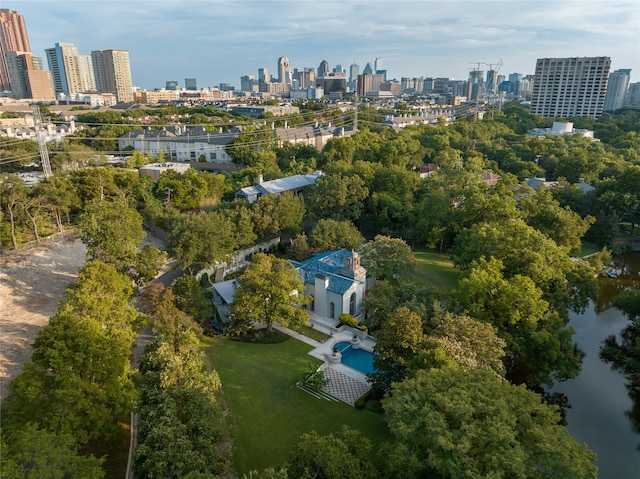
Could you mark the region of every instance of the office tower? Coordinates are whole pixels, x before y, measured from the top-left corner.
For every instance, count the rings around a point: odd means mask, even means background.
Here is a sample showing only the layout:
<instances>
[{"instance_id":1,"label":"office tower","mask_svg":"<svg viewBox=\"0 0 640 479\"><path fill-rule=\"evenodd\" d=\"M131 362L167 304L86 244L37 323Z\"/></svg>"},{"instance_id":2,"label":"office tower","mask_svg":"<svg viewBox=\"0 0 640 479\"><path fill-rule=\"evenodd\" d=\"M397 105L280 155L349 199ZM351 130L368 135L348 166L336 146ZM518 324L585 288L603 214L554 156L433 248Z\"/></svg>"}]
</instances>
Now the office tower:
<instances>
[{"instance_id":1,"label":"office tower","mask_svg":"<svg viewBox=\"0 0 640 479\"><path fill-rule=\"evenodd\" d=\"M374 74L374 71L369 61L367 63L362 73L365 74Z\"/></svg>"},{"instance_id":2,"label":"office tower","mask_svg":"<svg viewBox=\"0 0 640 479\"><path fill-rule=\"evenodd\" d=\"M350 65L350 69L349 82L351 83L355 83L360 72L359 68L359 64L354 63Z\"/></svg>"},{"instance_id":3,"label":"office tower","mask_svg":"<svg viewBox=\"0 0 640 479\"><path fill-rule=\"evenodd\" d=\"M33 57L29 52L22 52L10 51L6 53L6 58L10 82L12 89L12 97L18 99L55 100L55 95L51 73L43 68L41 57Z\"/></svg>"},{"instance_id":4,"label":"office tower","mask_svg":"<svg viewBox=\"0 0 640 479\"><path fill-rule=\"evenodd\" d=\"M174 91L178 90L179 84L179 82L175 80L170 80L165 82L165 89L169 91Z\"/></svg>"},{"instance_id":5,"label":"office tower","mask_svg":"<svg viewBox=\"0 0 640 479\"><path fill-rule=\"evenodd\" d=\"M381 70L383 69L382 64L382 59L380 58L376 58L374 62L374 66L376 73Z\"/></svg>"},{"instance_id":6,"label":"office tower","mask_svg":"<svg viewBox=\"0 0 640 479\"><path fill-rule=\"evenodd\" d=\"M11 86L6 56L7 52L14 51L24 53L31 53L26 27L23 16L16 11L8 9L0 9L0 91L7 91L11 90Z\"/></svg>"},{"instance_id":7,"label":"office tower","mask_svg":"<svg viewBox=\"0 0 640 479\"><path fill-rule=\"evenodd\" d=\"M72 44L60 43L56 43L54 47L45 50L49 66L53 79L56 94L73 94L83 92L83 83L78 49Z\"/></svg>"},{"instance_id":8,"label":"office tower","mask_svg":"<svg viewBox=\"0 0 640 479\"><path fill-rule=\"evenodd\" d=\"M508 81L512 83L514 83L521 80L523 77L523 75L519 73L512 73L508 75Z\"/></svg>"},{"instance_id":9,"label":"office tower","mask_svg":"<svg viewBox=\"0 0 640 479\"><path fill-rule=\"evenodd\" d=\"M330 69L328 62L325 60L323 60L318 67L317 74L317 78L322 78L329 75Z\"/></svg>"},{"instance_id":10,"label":"office tower","mask_svg":"<svg viewBox=\"0 0 640 479\"><path fill-rule=\"evenodd\" d=\"M568 58L547 58L537 59L530 110L533 114L548 118L586 116L597 118L602 113L611 61L610 57L572 57Z\"/></svg>"},{"instance_id":11,"label":"office tower","mask_svg":"<svg viewBox=\"0 0 640 479\"><path fill-rule=\"evenodd\" d=\"M290 60L286 57L280 57L278 60L278 82L283 83L291 84L292 78L292 70Z\"/></svg>"},{"instance_id":12,"label":"office tower","mask_svg":"<svg viewBox=\"0 0 640 479\"><path fill-rule=\"evenodd\" d=\"M185 89L189 91L196 91L197 89L197 85L196 78L185 78Z\"/></svg>"},{"instance_id":13,"label":"office tower","mask_svg":"<svg viewBox=\"0 0 640 479\"><path fill-rule=\"evenodd\" d=\"M629 84L631 69L620 69L611 73L609 76L604 102L603 111L612 111L623 108Z\"/></svg>"},{"instance_id":14,"label":"office tower","mask_svg":"<svg viewBox=\"0 0 640 479\"><path fill-rule=\"evenodd\" d=\"M368 74L364 73L359 75L357 79L357 93L359 97L365 97L371 92L375 92L380 91L380 87L384 80L383 75L377 74Z\"/></svg>"},{"instance_id":15,"label":"office tower","mask_svg":"<svg viewBox=\"0 0 640 479\"><path fill-rule=\"evenodd\" d=\"M116 97L118 103L128 103L133 102L133 86L130 67L129 54L128 50L97 50L92 52L92 57L97 89L103 93L113 93Z\"/></svg>"},{"instance_id":16,"label":"office tower","mask_svg":"<svg viewBox=\"0 0 640 479\"><path fill-rule=\"evenodd\" d=\"M246 75L241 77L241 91L248 92L258 92L258 81L254 75Z\"/></svg>"},{"instance_id":17,"label":"office tower","mask_svg":"<svg viewBox=\"0 0 640 479\"><path fill-rule=\"evenodd\" d=\"M259 69L258 70L258 83L261 84L270 83L271 81L271 76L268 72L268 68L261 68Z\"/></svg>"}]
</instances>

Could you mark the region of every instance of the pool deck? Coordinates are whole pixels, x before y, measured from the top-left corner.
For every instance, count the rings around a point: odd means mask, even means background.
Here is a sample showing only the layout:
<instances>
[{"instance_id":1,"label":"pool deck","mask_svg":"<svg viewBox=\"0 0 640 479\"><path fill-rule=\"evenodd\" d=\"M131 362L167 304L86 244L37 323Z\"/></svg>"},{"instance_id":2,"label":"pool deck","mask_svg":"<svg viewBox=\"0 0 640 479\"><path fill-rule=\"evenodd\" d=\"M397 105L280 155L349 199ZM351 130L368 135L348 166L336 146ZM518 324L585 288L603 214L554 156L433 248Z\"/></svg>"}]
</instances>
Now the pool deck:
<instances>
[{"instance_id":1,"label":"pool deck","mask_svg":"<svg viewBox=\"0 0 640 479\"><path fill-rule=\"evenodd\" d=\"M275 323L274 328L292 337L308 344L314 348L308 354L324 362L319 368L324 371L326 381L323 391L354 407L354 402L370 389L370 385L367 381L366 375L352 368L340 363L334 363L330 361L334 344L341 342L351 342L353 335L352 330L340 331L336 328L338 321L320 317L312 314L310 322L311 327L331 336L322 343L304 335ZM367 351L372 352L376 342L372 337L368 336L363 340L359 342L360 348Z\"/></svg>"}]
</instances>

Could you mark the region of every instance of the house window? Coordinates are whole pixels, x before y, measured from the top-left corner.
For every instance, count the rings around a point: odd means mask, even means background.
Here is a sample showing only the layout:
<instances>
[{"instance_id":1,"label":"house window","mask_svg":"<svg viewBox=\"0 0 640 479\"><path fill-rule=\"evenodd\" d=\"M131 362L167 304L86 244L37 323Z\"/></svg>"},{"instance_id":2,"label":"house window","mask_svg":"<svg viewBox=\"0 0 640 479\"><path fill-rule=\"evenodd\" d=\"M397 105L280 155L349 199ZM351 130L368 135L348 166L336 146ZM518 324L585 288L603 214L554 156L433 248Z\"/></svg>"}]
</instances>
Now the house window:
<instances>
[{"instance_id":1,"label":"house window","mask_svg":"<svg viewBox=\"0 0 640 479\"><path fill-rule=\"evenodd\" d=\"M354 316L355 316L356 312L355 313L356 305L356 294L354 291L350 297L350 305L349 310L351 315Z\"/></svg>"},{"instance_id":2,"label":"house window","mask_svg":"<svg viewBox=\"0 0 640 479\"><path fill-rule=\"evenodd\" d=\"M332 302L330 304L330 318L335 319L335 304L336 303Z\"/></svg>"}]
</instances>

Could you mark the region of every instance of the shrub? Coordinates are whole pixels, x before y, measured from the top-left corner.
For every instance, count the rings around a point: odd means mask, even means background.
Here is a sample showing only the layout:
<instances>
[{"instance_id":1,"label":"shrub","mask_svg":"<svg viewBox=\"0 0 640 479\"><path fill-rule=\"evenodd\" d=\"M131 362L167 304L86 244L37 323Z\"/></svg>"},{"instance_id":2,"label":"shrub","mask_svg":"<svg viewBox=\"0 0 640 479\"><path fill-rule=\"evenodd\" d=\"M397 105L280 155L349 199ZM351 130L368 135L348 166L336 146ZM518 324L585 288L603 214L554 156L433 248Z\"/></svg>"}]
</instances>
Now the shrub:
<instances>
[{"instance_id":1,"label":"shrub","mask_svg":"<svg viewBox=\"0 0 640 479\"><path fill-rule=\"evenodd\" d=\"M342 313L344 314L340 314L338 318L340 322L344 324L352 327L356 327L358 326L358 322L356 318L354 318L351 314L347 313Z\"/></svg>"}]
</instances>

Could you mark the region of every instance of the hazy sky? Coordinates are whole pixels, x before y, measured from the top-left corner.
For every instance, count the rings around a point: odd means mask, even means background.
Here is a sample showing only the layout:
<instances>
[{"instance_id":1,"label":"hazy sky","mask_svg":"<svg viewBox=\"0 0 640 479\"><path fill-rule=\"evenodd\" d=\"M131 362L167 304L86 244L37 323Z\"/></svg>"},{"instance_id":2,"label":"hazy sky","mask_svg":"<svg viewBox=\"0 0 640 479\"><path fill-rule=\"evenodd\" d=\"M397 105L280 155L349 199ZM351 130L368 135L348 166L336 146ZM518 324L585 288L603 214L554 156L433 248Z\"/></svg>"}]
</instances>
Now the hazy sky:
<instances>
[{"instance_id":1,"label":"hazy sky","mask_svg":"<svg viewBox=\"0 0 640 479\"><path fill-rule=\"evenodd\" d=\"M479 67L485 70L503 60L499 74L534 74L536 59L546 57L611 56L613 69L631 68L631 82L640 81L640 1L528 0L463 1L313 0L279 1L173 0L2 0L1 7L19 11L24 16L33 54L44 57L44 50L57 42L75 44L82 55L98 49L129 49L134 85L148 89L164 87L166 80L177 80L183 88L185 77L196 77L198 88L227 82L239 87L241 75L257 74L258 68L265 67L277 77L277 58L287 56L294 68L317 67L324 58L333 69L337 63L347 68L355 61L362 71L367 63L379 57L390 78L426 76L466 79L470 69Z\"/></svg>"}]
</instances>

